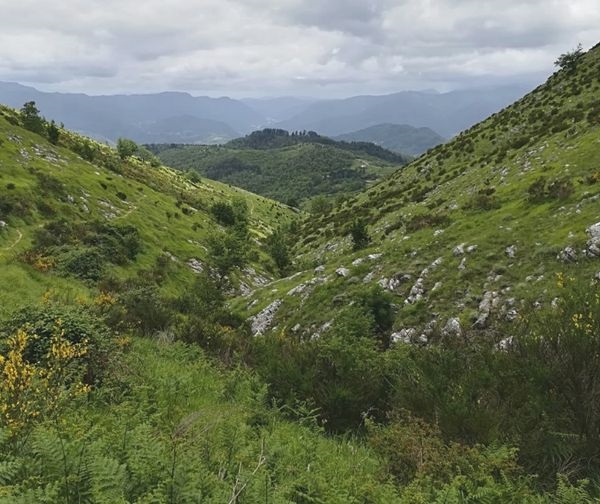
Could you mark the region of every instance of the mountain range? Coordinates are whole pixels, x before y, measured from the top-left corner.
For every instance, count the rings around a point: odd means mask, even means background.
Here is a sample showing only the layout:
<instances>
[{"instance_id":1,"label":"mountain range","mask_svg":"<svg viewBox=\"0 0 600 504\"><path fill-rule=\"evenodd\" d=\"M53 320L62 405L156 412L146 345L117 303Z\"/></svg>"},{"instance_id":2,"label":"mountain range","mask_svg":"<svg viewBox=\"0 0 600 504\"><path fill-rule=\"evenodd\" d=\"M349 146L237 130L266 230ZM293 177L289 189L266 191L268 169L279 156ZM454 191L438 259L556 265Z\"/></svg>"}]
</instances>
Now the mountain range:
<instances>
[{"instance_id":1,"label":"mountain range","mask_svg":"<svg viewBox=\"0 0 600 504\"><path fill-rule=\"evenodd\" d=\"M35 101L43 116L53 119L71 129L103 141L114 143L120 137L130 138L141 143L222 143L266 126L294 131L311 130L326 136L340 135L384 123L403 124L419 128L428 127L442 136L448 138L503 107L522 95L526 89L519 86L454 91L446 93L407 91L382 96L360 96L335 100L323 100L289 97L237 100L225 97L214 98L179 92L169 92L140 95L115 95L93 96L83 94L49 93L15 83L0 82L0 102L19 109L26 101Z\"/></svg>"}]
</instances>

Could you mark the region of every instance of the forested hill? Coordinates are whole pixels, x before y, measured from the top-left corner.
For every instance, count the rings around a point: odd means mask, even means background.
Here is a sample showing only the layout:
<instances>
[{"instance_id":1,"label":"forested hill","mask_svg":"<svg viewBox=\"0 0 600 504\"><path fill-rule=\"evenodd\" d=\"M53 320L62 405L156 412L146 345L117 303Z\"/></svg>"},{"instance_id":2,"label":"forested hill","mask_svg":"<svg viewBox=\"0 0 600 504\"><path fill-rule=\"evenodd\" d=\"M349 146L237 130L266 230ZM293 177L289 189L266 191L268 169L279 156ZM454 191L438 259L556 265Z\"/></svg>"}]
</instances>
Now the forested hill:
<instances>
[{"instance_id":1,"label":"forested hill","mask_svg":"<svg viewBox=\"0 0 600 504\"><path fill-rule=\"evenodd\" d=\"M333 197L355 192L406 164L409 157L386 150L369 142L349 142L335 141L312 132L289 133L283 130L266 129L235 140L223 146L173 145L151 145L147 146L167 165L202 176L244 188L255 193L297 206L306 200L318 196Z\"/></svg>"},{"instance_id":2,"label":"forested hill","mask_svg":"<svg viewBox=\"0 0 600 504\"><path fill-rule=\"evenodd\" d=\"M290 132L280 129L264 129L250 133L247 136L232 140L226 144L226 146L236 148L265 149L277 148L306 143L329 145L334 146L342 150L347 150L351 152L364 154L397 164L404 164L410 160L410 156L397 152L393 152L370 141L352 141L336 140L320 135L313 131Z\"/></svg>"}]
</instances>

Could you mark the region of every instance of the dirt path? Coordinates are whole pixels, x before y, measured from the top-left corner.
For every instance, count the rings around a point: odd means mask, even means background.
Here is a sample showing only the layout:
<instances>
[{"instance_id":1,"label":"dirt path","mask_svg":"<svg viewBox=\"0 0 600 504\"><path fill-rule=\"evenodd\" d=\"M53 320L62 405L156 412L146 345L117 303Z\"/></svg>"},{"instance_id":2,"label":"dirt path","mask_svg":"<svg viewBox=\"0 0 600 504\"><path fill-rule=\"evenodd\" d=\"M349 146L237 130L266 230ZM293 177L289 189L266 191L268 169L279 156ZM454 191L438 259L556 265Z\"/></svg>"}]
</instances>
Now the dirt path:
<instances>
[{"instance_id":1,"label":"dirt path","mask_svg":"<svg viewBox=\"0 0 600 504\"><path fill-rule=\"evenodd\" d=\"M8 251L12 249L22 240L23 236L23 235L21 231L17 229L16 231L18 236L17 237L17 238L10 246L1 248L0 250L4 251Z\"/></svg>"}]
</instances>

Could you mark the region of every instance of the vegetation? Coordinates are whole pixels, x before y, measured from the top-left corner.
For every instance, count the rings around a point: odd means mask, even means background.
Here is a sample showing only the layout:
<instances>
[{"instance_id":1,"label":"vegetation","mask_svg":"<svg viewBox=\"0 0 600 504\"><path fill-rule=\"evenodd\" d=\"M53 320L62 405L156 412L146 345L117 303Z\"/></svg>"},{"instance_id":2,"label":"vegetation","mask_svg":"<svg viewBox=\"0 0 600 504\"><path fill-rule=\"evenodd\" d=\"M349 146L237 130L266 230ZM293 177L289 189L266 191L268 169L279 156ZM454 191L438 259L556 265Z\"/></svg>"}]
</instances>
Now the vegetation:
<instances>
[{"instance_id":1,"label":"vegetation","mask_svg":"<svg viewBox=\"0 0 600 504\"><path fill-rule=\"evenodd\" d=\"M313 198L310 214L297 213L278 203L216 182L188 179L137 154L121 156L119 152L61 129L55 145L27 127L23 113L0 108L0 281L7 287L0 294L0 503L327 502L420 503L450 502L597 503L600 496L600 287L597 277L598 123L581 110L595 110L600 47L582 56L574 71L561 70L526 98L352 198ZM328 146L301 144L283 149L322 149Z\"/></svg>"},{"instance_id":2,"label":"vegetation","mask_svg":"<svg viewBox=\"0 0 600 504\"><path fill-rule=\"evenodd\" d=\"M312 132L288 132L283 130L265 129L228 143L224 146L170 145L149 145L164 163L174 167L234 185L295 206L300 202L316 195L332 195L360 190L373 181L407 162L407 157L366 142L345 142L335 141Z\"/></svg>"}]
</instances>

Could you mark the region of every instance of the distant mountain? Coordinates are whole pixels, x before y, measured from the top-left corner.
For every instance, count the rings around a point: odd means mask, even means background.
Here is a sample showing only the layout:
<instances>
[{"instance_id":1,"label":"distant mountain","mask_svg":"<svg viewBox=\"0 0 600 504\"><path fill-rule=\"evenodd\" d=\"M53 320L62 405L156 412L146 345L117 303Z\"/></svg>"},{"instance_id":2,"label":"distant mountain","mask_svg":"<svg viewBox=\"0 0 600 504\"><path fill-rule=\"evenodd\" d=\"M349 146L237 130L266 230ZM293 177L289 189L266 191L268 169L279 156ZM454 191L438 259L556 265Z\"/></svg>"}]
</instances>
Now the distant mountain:
<instances>
[{"instance_id":1,"label":"distant mountain","mask_svg":"<svg viewBox=\"0 0 600 504\"><path fill-rule=\"evenodd\" d=\"M177 141L194 142L203 142L214 137L223 137L227 140L256 129L267 121L262 115L239 101L227 98L194 97L186 93L173 92L139 95L90 96L83 94L44 93L33 88L13 83L0 83L0 101L18 109L24 102L34 100L44 116L63 123L67 127L97 138L115 141L120 137L127 137L140 142L151 142L156 141L171 142L175 136ZM177 121L182 121L182 129L177 129Z\"/></svg>"},{"instance_id":2,"label":"distant mountain","mask_svg":"<svg viewBox=\"0 0 600 504\"><path fill-rule=\"evenodd\" d=\"M406 154L417 156L425 152L431 148L443 143L445 139L431 129L426 127L416 128L408 125L388 124L380 124L353 132L333 137L337 140L352 142L371 142L389 150Z\"/></svg>"},{"instance_id":3,"label":"distant mountain","mask_svg":"<svg viewBox=\"0 0 600 504\"><path fill-rule=\"evenodd\" d=\"M291 130L313 130L323 135L333 136L351 132L382 123L407 124L417 127L429 127L443 136L449 138L508 105L528 91L524 86L507 86L467 90L462 90L445 93L406 91L388 95L374 96L359 96L338 100L325 100L309 106L302 112L291 118L276 124L276 127Z\"/></svg>"},{"instance_id":4,"label":"distant mountain","mask_svg":"<svg viewBox=\"0 0 600 504\"><path fill-rule=\"evenodd\" d=\"M319 101L319 100L311 98L285 97L277 97L273 98L247 98L239 100L247 105L266 118L268 124L286 120L304 111L309 106Z\"/></svg>"}]
</instances>

